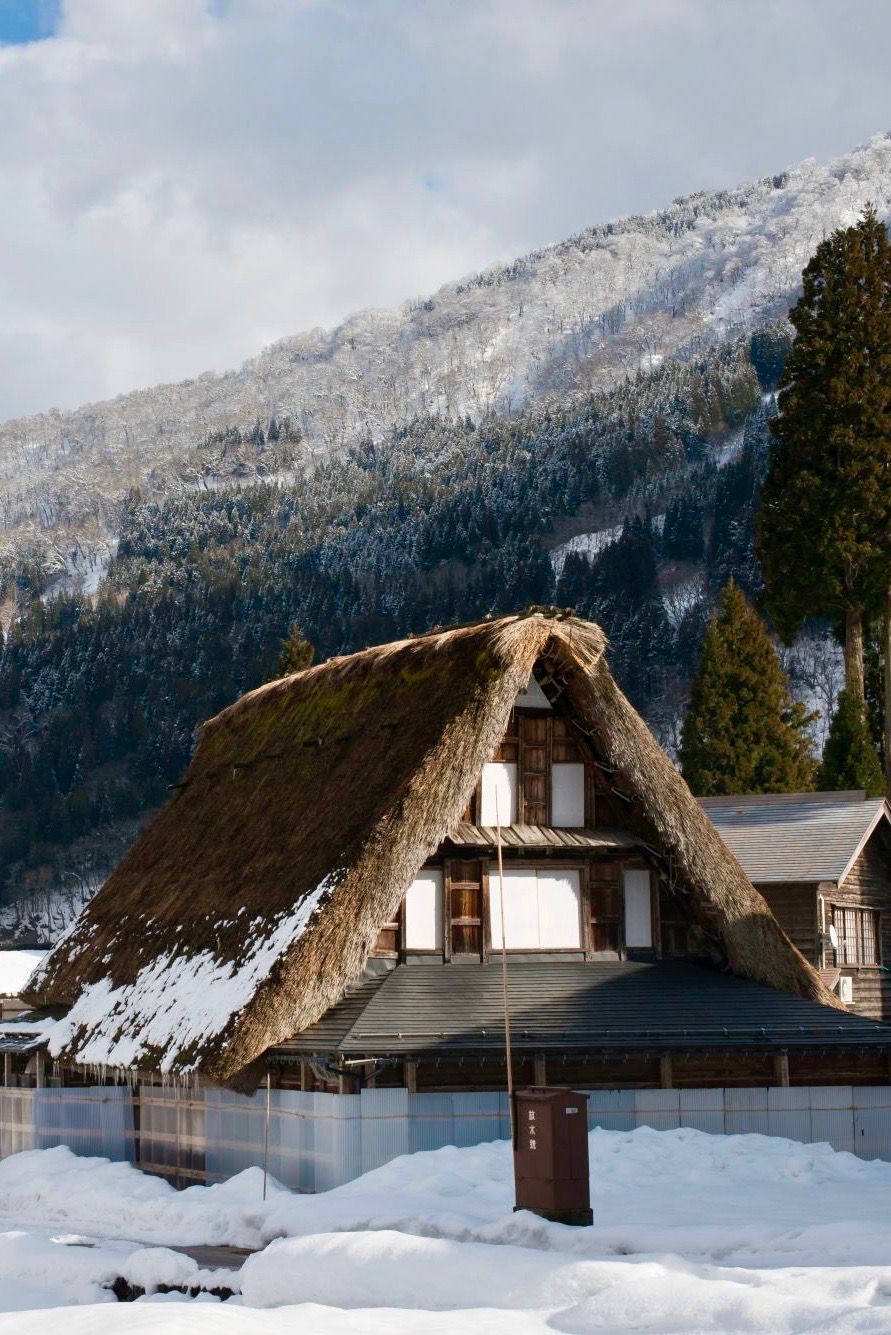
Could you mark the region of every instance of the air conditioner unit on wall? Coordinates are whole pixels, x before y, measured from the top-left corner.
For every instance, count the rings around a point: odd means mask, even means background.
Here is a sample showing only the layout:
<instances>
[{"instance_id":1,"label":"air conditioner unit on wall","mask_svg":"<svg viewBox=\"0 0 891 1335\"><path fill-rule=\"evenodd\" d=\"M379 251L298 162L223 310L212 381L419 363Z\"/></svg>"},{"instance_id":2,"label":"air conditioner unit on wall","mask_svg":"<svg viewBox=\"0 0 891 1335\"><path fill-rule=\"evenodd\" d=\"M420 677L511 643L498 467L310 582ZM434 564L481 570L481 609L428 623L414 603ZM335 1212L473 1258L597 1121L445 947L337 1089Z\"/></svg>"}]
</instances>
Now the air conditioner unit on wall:
<instances>
[{"instance_id":1,"label":"air conditioner unit on wall","mask_svg":"<svg viewBox=\"0 0 891 1335\"><path fill-rule=\"evenodd\" d=\"M853 1003L853 977L843 975L839 978L838 985L838 992L840 1000L845 1004L849 1005Z\"/></svg>"}]
</instances>

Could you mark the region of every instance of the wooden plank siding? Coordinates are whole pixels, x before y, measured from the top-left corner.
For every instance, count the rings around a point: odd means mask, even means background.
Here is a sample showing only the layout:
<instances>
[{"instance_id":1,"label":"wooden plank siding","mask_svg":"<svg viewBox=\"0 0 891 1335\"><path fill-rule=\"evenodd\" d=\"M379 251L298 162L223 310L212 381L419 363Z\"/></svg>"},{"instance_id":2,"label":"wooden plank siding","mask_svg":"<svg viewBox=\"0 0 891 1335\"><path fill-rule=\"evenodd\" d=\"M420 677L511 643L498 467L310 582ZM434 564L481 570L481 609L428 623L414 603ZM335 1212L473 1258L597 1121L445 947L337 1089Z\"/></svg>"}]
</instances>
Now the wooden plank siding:
<instances>
[{"instance_id":1,"label":"wooden plank siding","mask_svg":"<svg viewBox=\"0 0 891 1335\"><path fill-rule=\"evenodd\" d=\"M877 910L879 914L879 963L875 965L844 965L833 957L826 962L840 966L842 974L853 979L853 1001L849 1009L875 1019L891 1020L891 891L891 849L888 836L883 828L875 832L838 888L827 897L832 904Z\"/></svg>"},{"instance_id":2,"label":"wooden plank siding","mask_svg":"<svg viewBox=\"0 0 891 1335\"><path fill-rule=\"evenodd\" d=\"M842 882L837 887L830 884L762 884L757 887L793 944L817 967L839 968L842 975L852 978L853 1000L849 1008L855 1013L891 1022L891 862L891 843L885 830L880 828L874 834ZM879 958L877 963L853 965L843 964L827 940L820 941L820 896L824 899L827 928L833 917L833 908L854 908L875 911L879 916Z\"/></svg>"},{"instance_id":3,"label":"wooden plank siding","mask_svg":"<svg viewBox=\"0 0 891 1335\"><path fill-rule=\"evenodd\" d=\"M810 963L820 967L819 952L818 913L817 890L815 884L772 884L759 887L760 892L788 937Z\"/></svg>"}]
</instances>

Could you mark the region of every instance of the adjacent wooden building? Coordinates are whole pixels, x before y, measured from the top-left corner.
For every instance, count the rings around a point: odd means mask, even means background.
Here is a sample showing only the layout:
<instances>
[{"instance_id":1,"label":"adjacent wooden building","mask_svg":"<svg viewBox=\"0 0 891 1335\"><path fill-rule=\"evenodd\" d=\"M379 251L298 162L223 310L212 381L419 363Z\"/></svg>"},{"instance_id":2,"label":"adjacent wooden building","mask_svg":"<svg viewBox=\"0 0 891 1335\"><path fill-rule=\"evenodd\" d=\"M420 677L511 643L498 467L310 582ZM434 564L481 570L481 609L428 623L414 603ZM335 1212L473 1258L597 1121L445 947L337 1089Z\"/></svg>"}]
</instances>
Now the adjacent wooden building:
<instances>
[{"instance_id":1,"label":"adjacent wooden building","mask_svg":"<svg viewBox=\"0 0 891 1335\"><path fill-rule=\"evenodd\" d=\"M768 904L787 935L851 1012L891 1021L891 809L885 798L868 798L864 791L769 795L703 799L701 805Z\"/></svg>"},{"instance_id":2,"label":"adjacent wooden building","mask_svg":"<svg viewBox=\"0 0 891 1335\"><path fill-rule=\"evenodd\" d=\"M91 1068L137 1070L146 1082L172 1072L252 1090L268 1071L278 1085L349 1090L371 1083L423 1090L501 1088L505 1079L500 960L507 949L517 1080L593 1087L887 1082L891 1028L846 1010L818 973L820 962L789 937L609 674L601 630L572 616L537 611L398 642L329 662L256 690L204 726L193 762L173 797L30 983L29 1002L68 1009L50 1039L50 1056L68 1080Z\"/></svg>"}]
</instances>

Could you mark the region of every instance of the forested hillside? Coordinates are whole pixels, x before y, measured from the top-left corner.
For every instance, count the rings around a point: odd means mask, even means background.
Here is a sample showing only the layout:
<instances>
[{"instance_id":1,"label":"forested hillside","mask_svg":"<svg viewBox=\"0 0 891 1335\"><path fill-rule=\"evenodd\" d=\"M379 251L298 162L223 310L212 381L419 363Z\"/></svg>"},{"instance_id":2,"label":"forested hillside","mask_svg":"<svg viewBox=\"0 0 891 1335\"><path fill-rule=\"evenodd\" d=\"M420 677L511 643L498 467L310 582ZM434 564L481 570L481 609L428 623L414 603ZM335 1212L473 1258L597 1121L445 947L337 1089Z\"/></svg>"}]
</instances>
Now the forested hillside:
<instances>
[{"instance_id":1,"label":"forested hillside","mask_svg":"<svg viewBox=\"0 0 891 1335\"><path fill-rule=\"evenodd\" d=\"M556 411L578 394L610 387L664 362L701 356L711 346L786 313L798 290L802 268L822 237L858 216L869 199L883 218L891 216L891 136L882 135L831 163L806 162L735 189L694 193L647 217L631 217L586 228L566 240L460 279L391 311L360 311L335 329L301 332L274 344L237 370L136 391L116 399L0 424L0 560L28 558L43 579L93 582L114 544L122 500L133 487L158 500L185 486L220 485L271 474L288 465L286 450L258 448L254 424L290 418L302 438L301 460L386 434L390 426L429 413L477 420L547 403Z\"/></svg>"},{"instance_id":2,"label":"forested hillside","mask_svg":"<svg viewBox=\"0 0 891 1335\"><path fill-rule=\"evenodd\" d=\"M98 881L135 831L138 815L162 801L188 762L197 724L276 672L282 639L296 622L324 657L449 622L555 600L603 623L611 638L611 664L631 697L666 743L673 745L707 612L730 573L755 594L760 580L752 549L754 504L764 467L771 393L787 344L783 326L773 325L686 363L672 363L561 409L471 420L427 415L325 459L292 480L180 493L162 503L131 495L125 507L115 556L96 596L37 597L24 571L16 583L20 611L0 652L0 854L6 903L41 889ZM254 449L266 449L269 423L254 427Z\"/></svg>"}]
</instances>

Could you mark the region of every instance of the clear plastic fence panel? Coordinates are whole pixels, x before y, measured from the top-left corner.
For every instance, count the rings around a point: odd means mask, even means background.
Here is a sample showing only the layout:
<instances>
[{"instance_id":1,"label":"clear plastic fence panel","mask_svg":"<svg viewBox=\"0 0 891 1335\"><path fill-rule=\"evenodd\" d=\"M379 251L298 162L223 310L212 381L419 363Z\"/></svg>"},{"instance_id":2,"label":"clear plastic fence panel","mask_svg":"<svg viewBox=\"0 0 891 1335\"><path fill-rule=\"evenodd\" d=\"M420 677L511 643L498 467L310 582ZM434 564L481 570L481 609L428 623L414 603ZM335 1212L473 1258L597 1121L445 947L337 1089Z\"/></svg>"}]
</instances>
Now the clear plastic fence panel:
<instances>
[{"instance_id":1,"label":"clear plastic fence panel","mask_svg":"<svg viewBox=\"0 0 891 1335\"><path fill-rule=\"evenodd\" d=\"M34 1146L41 1149L64 1145L77 1154L87 1156L102 1156L115 1160L134 1161L134 1130L132 1092L127 1086L99 1086L97 1087L45 1088L33 1090Z\"/></svg>"},{"instance_id":2,"label":"clear plastic fence panel","mask_svg":"<svg viewBox=\"0 0 891 1335\"><path fill-rule=\"evenodd\" d=\"M680 1119L681 1126L712 1134L723 1134L725 1130L725 1117L724 1089L679 1089Z\"/></svg>"},{"instance_id":3,"label":"clear plastic fence panel","mask_svg":"<svg viewBox=\"0 0 891 1335\"><path fill-rule=\"evenodd\" d=\"M362 1172L368 1172L397 1157L417 1149L434 1147L432 1142L426 1144L424 1119L416 1105L431 1096L412 1095L404 1088L387 1089L365 1089L360 1093ZM447 1116L451 1127L450 1102L449 1102Z\"/></svg>"},{"instance_id":4,"label":"clear plastic fence panel","mask_svg":"<svg viewBox=\"0 0 891 1335\"><path fill-rule=\"evenodd\" d=\"M362 1130L360 1096L294 1091L272 1091L271 1137L278 1121L278 1156L275 1161L270 1153L270 1172L289 1189L309 1192L324 1191L360 1176L362 1172Z\"/></svg>"},{"instance_id":5,"label":"clear plastic fence panel","mask_svg":"<svg viewBox=\"0 0 891 1335\"><path fill-rule=\"evenodd\" d=\"M638 1126L647 1126L657 1130L677 1129L680 1125L680 1092L676 1089L641 1089L634 1091L635 1118Z\"/></svg>"},{"instance_id":6,"label":"clear plastic fence panel","mask_svg":"<svg viewBox=\"0 0 891 1335\"><path fill-rule=\"evenodd\" d=\"M854 1152L860 1157L867 1159L891 1159L891 1086L870 1086L853 1088L854 1140Z\"/></svg>"},{"instance_id":7,"label":"clear plastic fence panel","mask_svg":"<svg viewBox=\"0 0 891 1335\"><path fill-rule=\"evenodd\" d=\"M629 1131L636 1126L633 1090L610 1090L596 1089L587 1092L587 1114L589 1131L597 1127L607 1130Z\"/></svg>"},{"instance_id":8,"label":"clear plastic fence panel","mask_svg":"<svg viewBox=\"0 0 891 1335\"><path fill-rule=\"evenodd\" d=\"M854 1148L854 1124L853 1089L849 1086L810 1087L809 1096L811 1112L811 1132L814 1142L827 1142L836 1150L853 1152Z\"/></svg>"},{"instance_id":9,"label":"clear plastic fence panel","mask_svg":"<svg viewBox=\"0 0 891 1335\"><path fill-rule=\"evenodd\" d=\"M454 1143L459 1146L470 1146L498 1140L507 1140L510 1136L510 1122L505 1097L500 1091L476 1093L456 1093L451 1095L452 1103Z\"/></svg>"},{"instance_id":10,"label":"clear plastic fence panel","mask_svg":"<svg viewBox=\"0 0 891 1335\"><path fill-rule=\"evenodd\" d=\"M34 1148L32 1096L35 1091L10 1087L0 1087L0 1158Z\"/></svg>"},{"instance_id":11,"label":"clear plastic fence panel","mask_svg":"<svg viewBox=\"0 0 891 1335\"><path fill-rule=\"evenodd\" d=\"M141 1086L139 1092L139 1164L146 1169L158 1171L178 1179L202 1181L206 1168L205 1145L205 1092L192 1086L172 1084L168 1086Z\"/></svg>"},{"instance_id":12,"label":"clear plastic fence panel","mask_svg":"<svg viewBox=\"0 0 891 1335\"><path fill-rule=\"evenodd\" d=\"M455 1096L449 1092L437 1093L423 1093L410 1095L408 1104L409 1118L409 1148L411 1152L434 1150L456 1143L453 1110Z\"/></svg>"},{"instance_id":13,"label":"clear plastic fence panel","mask_svg":"<svg viewBox=\"0 0 891 1335\"><path fill-rule=\"evenodd\" d=\"M803 1087L777 1087L768 1087L768 1118L769 1134L807 1143L812 1140L812 1123L810 1101L810 1089Z\"/></svg>"},{"instance_id":14,"label":"clear plastic fence panel","mask_svg":"<svg viewBox=\"0 0 891 1335\"><path fill-rule=\"evenodd\" d=\"M767 1106L767 1086L746 1088L726 1088L725 1093L725 1131L730 1134L759 1133L769 1135L769 1120Z\"/></svg>"},{"instance_id":15,"label":"clear plastic fence panel","mask_svg":"<svg viewBox=\"0 0 891 1335\"><path fill-rule=\"evenodd\" d=\"M265 1090L248 1097L217 1089L208 1089L204 1091L205 1103L206 1170L209 1181L218 1181L235 1175L252 1167L262 1168L264 1149L265 1125Z\"/></svg>"}]
</instances>

